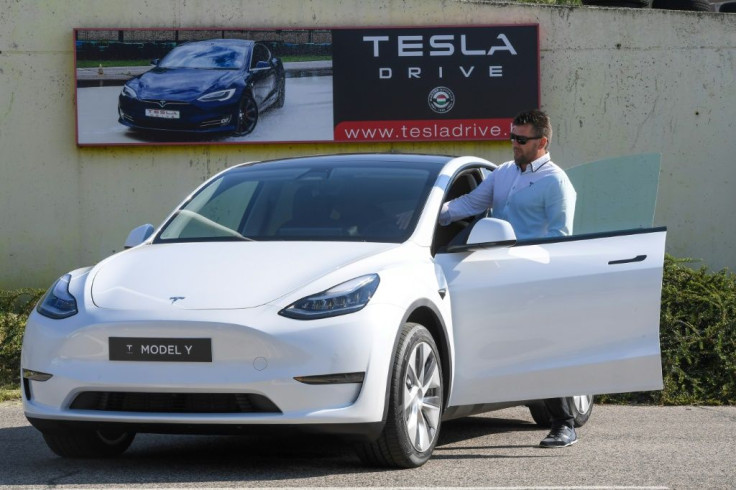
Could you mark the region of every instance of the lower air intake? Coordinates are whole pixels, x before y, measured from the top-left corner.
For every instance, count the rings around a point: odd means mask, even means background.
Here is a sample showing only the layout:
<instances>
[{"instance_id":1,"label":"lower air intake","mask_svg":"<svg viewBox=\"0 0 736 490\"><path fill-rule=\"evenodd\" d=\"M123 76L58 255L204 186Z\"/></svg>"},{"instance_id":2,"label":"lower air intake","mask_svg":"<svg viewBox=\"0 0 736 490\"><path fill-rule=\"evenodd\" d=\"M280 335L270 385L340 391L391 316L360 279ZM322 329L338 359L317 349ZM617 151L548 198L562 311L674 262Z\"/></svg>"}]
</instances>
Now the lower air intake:
<instances>
[{"instance_id":1,"label":"lower air intake","mask_svg":"<svg viewBox=\"0 0 736 490\"><path fill-rule=\"evenodd\" d=\"M261 395L253 394L212 393L147 393L125 392L83 392L76 397L71 405L70 409L76 409L106 411L159 413L282 413L271 400Z\"/></svg>"}]
</instances>

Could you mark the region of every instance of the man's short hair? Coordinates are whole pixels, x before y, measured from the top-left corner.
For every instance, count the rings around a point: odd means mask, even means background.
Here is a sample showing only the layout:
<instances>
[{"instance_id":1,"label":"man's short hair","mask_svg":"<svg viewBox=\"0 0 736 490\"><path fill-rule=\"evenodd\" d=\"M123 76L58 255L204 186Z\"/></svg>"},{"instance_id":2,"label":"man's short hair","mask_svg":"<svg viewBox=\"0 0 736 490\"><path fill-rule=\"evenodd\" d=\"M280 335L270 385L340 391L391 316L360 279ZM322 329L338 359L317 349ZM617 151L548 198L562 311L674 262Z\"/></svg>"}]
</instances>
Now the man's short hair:
<instances>
[{"instance_id":1,"label":"man's short hair","mask_svg":"<svg viewBox=\"0 0 736 490\"><path fill-rule=\"evenodd\" d=\"M535 136L543 136L547 138L549 144L553 133L549 116L544 112L537 109L520 113L513 119L513 125L518 126L529 124L534 128Z\"/></svg>"}]
</instances>

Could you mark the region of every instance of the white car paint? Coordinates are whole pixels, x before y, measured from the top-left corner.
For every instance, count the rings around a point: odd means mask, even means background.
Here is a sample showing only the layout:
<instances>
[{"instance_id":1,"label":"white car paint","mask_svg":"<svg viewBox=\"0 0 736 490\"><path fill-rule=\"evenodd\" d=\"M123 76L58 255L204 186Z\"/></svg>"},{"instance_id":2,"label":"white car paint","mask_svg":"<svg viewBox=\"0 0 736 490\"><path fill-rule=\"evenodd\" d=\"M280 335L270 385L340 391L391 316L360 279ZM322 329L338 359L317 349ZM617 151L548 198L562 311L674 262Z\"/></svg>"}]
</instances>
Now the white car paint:
<instances>
[{"instance_id":1,"label":"white car paint","mask_svg":"<svg viewBox=\"0 0 736 490\"><path fill-rule=\"evenodd\" d=\"M330 270L344 268L352 263L397 246L381 243L331 243L327 252L324 242L306 242L298 244L298 254L292 242L237 242L164 244L136 248L109 258L92 271L92 298L96 306L107 309L140 310L167 308L171 306L170 296L181 297L173 306L185 309L224 309L251 308L271 302L290 292L313 283ZM160 275L159 270L167 270L167 275ZM262 264L268 264L268 269L263 269Z\"/></svg>"},{"instance_id":2,"label":"white car paint","mask_svg":"<svg viewBox=\"0 0 736 490\"><path fill-rule=\"evenodd\" d=\"M581 393L611 393L662 389L659 344L660 291L665 233L659 232L583 240L489 248L472 252L438 254L437 259L446 274L453 302L453 319L456 350L464 354L456 358L457 376L450 405L459 405L575 395ZM639 262L611 263L631 258L645 254L647 258Z\"/></svg>"}]
</instances>

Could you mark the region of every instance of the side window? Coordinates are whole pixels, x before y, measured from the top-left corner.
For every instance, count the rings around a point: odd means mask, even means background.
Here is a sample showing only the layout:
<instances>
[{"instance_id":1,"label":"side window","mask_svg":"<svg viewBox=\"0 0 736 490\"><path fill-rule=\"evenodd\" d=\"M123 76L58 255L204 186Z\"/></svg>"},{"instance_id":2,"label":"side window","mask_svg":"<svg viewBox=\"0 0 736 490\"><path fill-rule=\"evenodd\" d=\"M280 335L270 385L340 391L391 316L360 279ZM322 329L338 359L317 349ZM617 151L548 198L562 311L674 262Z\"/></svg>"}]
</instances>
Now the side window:
<instances>
[{"instance_id":1,"label":"side window","mask_svg":"<svg viewBox=\"0 0 736 490\"><path fill-rule=\"evenodd\" d=\"M481 169L477 169L466 170L457 175L450 186L446 194L443 202L447 202L470 192L478 186L482 180ZM432 256L440 249L446 246L469 226L473 219L473 217L457 221L445 226L437 225L431 249Z\"/></svg>"},{"instance_id":2,"label":"side window","mask_svg":"<svg viewBox=\"0 0 736 490\"><path fill-rule=\"evenodd\" d=\"M575 235L641 228L649 228L653 226L656 205L660 167L660 154L640 154L613 158L582 164L567 170L567 174L577 193L577 197L573 230Z\"/></svg>"},{"instance_id":3,"label":"side window","mask_svg":"<svg viewBox=\"0 0 736 490\"><path fill-rule=\"evenodd\" d=\"M575 240L582 236L617 233L631 230L652 228L654 224L654 216L656 207L661 154L638 154L601 160L582 164L565 170L576 192L576 202L572 236L519 240L516 245L523 245Z\"/></svg>"},{"instance_id":4,"label":"side window","mask_svg":"<svg viewBox=\"0 0 736 490\"><path fill-rule=\"evenodd\" d=\"M263 62L268 62L270 58L270 53L266 47L260 44L256 44L253 49L253 54L251 66L253 68L257 67L258 62L265 61Z\"/></svg>"}]
</instances>

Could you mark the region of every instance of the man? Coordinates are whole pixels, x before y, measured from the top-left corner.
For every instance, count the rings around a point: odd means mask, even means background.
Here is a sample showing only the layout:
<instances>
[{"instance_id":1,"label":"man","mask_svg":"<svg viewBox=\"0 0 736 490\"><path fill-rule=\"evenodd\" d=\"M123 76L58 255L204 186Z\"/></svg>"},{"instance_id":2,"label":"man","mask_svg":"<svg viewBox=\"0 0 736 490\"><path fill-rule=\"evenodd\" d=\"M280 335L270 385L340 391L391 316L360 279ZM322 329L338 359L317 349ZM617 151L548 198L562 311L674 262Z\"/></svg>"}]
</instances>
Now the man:
<instances>
[{"instance_id":1,"label":"man","mask_svg":"<svg viewBox=\"0 0 736 490\"><path fill-rule=\"evenodd\" d=\"M479 214L488 209L492 209L492 216L510 222L518 239L571 235L576 199L576 193L565 172L551 161L548 149L552 134L552 130L549 117L543 111L533 110L516 115L511 128L511 137L514 160L505 163L497 168L472 192L444 204L439 217L440 225L447 225L456 220ZM544 400L552 419L551 433L539 443L544 448L567 447L578 441L574 428L574 418L566 398Z\"/></svg>"}]
</instances>

